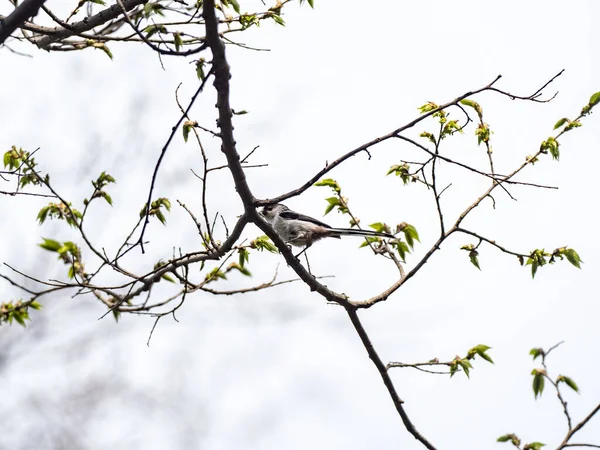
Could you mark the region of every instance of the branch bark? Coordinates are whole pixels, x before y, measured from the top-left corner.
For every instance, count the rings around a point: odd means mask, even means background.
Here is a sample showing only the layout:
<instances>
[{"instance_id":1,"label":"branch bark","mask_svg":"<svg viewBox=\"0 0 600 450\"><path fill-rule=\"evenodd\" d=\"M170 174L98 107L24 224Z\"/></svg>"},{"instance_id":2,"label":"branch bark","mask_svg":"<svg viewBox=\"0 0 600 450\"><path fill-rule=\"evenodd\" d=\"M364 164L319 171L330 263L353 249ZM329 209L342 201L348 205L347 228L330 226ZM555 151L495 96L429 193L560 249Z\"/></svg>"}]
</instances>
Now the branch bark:
<instances>
[{"instance_id":1,"label":"branch bark","mask_svg":"<svg viewBox=\"0 0 600 450\"><path fill-rule=\"evenodd\" d=\"M0 44L4 43L7 38L28 19L36 15L43 4L46 0L25 0L20 5L16 7L14 11L0 22Z\"/></svg>"}]
</instances>

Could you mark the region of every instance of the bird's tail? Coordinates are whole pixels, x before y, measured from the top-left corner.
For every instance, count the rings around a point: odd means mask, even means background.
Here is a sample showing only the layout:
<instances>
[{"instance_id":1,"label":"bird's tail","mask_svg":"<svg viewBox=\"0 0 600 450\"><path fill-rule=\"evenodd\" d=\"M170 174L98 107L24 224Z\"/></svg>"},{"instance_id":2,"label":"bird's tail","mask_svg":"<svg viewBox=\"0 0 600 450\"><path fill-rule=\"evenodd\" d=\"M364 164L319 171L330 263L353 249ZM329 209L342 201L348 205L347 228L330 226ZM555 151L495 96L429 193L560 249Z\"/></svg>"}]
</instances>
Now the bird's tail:
<instances>
[{"instance_id":1,"label":"bird's tail","mask_svg":"<svg viewBox=\"0 0 600 450\"><path fill-rule=\"evenodd\" d=\"M334 228L327 230L334 236L338 236L347 235L351 236L374 237L379 237L395 239L394 235L388 233L378 232L370 230L364 230L345 228Z\"/></svg>"}]
</instances>

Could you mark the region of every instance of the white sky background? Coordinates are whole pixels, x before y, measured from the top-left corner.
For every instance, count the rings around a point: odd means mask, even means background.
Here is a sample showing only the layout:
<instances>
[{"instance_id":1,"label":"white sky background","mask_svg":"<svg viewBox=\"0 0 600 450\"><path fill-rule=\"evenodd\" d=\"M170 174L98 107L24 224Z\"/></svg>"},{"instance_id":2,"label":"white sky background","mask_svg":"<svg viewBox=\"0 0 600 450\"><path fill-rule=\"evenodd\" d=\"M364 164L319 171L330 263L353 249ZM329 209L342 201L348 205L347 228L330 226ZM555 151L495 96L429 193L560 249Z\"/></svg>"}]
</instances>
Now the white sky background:
<instances>
[{"instance_id":1,"label":"white sky background","mask_svg":"<svg viewBox=\"0 0 600 450\"><path fill-rule=\"evenodd\" d=\"M81 448L243 448L422 449L405 430L378 375L344 312L297 283L250 295L222 298L193 295L179 311L177 323L167 317L158 324L150 348L145 345L152 322L144 317L97 320L104 310L89 298L62 296L49 300L26 331L16 326L1 329L0 380L4 389L0 423L11 426L2 448L40 448L41 422L54 429L71 430ZM551 104L529 104L490 94L476 96L494 133L492 142L499 172L507 172L537 150L561 116L574 118L600 85L596 23L600 8L598 2L372 2L316 0L316 8L285 7L286 28L270 25L236 37L249 45L271 48L270 53L227 48L232 68L232 107L251 112L234 120L240 154L260 145L251 162L270 166L246 172L257 197L275 196L305 182L328 161L411 120L425 101L446 102L503 74L497 87L526 96L563 68L567 70L546 92L561 91ZM384 361L418 362L437 357L446 361L480 343L491 345L495 366L476 359L470 381L460 374L451 379L404 369L393 372L395 385L415 426L440 449L500 448L494 439L507 432L556 447L567 430L560 405L549 387L540 400L532 399L529 348L566 341L548 360L551 372L571 376L580 386L582 395L564 391L576 423L600 401L596 283L598 271L596 184L600 127L598 112L584 119L583 127L561 137L561 162L544 158L520 179L560 186L560 190L512 189L518 203L497 191L495 211L486 202L465 225L518 252L569 245L577 250L585 263L581 272L566 262L541 268L535 280L512 258L482 245L479 273L459 246L474 240L464 237L450 239L419 274L386 302L359 314ZM119 183L110 188L115 208L97 204L87 222L91 238L113 251L127 233L145 200L154 162L178 115L173 92L182 81L181 98L185 103L197 85L193 63L165 58L165 72L148 47L111 45L114 62L97 50L52 55L24 46L14 47L34 54L32 60L1 51L1 140L4 151L14 144L30 150L41 147L36 158L60 191L78 203L91 192L90 180L106 169ZM422 236L409 266L437 239L437 220L431 194L415 184L404 188L398 178L384 177L388 167L414 151L394 141L373 149L371 161L362 153L332 172L362 222L414 223ZM188 169L201 167L199 150L178 133L161 169L156 192L175 204L166 228L157 223L149 227L148 258L132 254L128 262L141 271L171 256L173 245L196 251L201 244L192 222L174 200L179 199L199 213L200 185ZM0 197L1 261L45 277L65 276L52 255L34 246L43 236L66 240L75 236L53 221L40 227L33 221L42 203L36 199ZM325 284L358 300L373 295L393 282L396 272L350 238L320 243L309 251L313 273L336 276ZM444 166L454 186L443 196L449 220L484 191L482 181ZM227 172L215 176L210 194L211 212L221 211L231 224L241 210ZM477 147L473 129L447 143L451 157L485 164L485 149ZM269 280L278 265L282 280L293 275L277 255L250 255L254 284ZM330 191L316 187L285 203L295 209L320 218ZM201 96L191 115L202 124L214 128L213 91ZM600 416L572 441L600 443ZM216 165L222 161L216 140L205 137L210 160ZM2 301L22 295L3 283L0 290ZM325 218L332 225L347 226L346 218L333 213ZM249 284L234 274L223 289ZM243 11L260 8L261 2L241 1ZM92 394L105 402L75 401ZM434 125L430 121L415 128L416 134Z\"/></svg>"}]
</instances>

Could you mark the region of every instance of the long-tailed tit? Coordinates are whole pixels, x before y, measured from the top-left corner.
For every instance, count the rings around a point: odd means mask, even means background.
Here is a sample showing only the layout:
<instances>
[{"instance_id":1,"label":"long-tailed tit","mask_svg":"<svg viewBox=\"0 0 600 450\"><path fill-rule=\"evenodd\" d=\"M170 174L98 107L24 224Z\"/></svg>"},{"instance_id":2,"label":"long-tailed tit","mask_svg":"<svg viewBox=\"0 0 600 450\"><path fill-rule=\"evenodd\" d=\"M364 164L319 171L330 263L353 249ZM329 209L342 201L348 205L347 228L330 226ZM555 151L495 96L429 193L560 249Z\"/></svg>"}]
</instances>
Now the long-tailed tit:
<instances>
[{"instance_id":1,"label":"long-tailed tit","mask_svg":"<svg viewBox=\"0 0 600 450\"><path fill-rule=\"evenodd\" d=\"M260 213L271 225L281 237L285 243L296 246L308 248L317 240L327 237L339 238L344 235L368 237L376 237L396 238L391 234L372 231L344 228L334 228L314 218L295 212L291 210L283 204L272 204L264 207Z\"/></svg>"}]
</instances>

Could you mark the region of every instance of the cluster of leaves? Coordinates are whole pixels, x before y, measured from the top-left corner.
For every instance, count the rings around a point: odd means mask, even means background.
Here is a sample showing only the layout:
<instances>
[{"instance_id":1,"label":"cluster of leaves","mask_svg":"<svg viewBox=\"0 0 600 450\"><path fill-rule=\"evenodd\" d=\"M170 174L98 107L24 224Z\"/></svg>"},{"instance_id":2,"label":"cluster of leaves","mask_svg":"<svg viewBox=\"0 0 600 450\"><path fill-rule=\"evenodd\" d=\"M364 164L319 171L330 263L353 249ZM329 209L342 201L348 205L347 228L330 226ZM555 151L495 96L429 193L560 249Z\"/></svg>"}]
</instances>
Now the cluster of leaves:
<instances>
[{"instance_id":1,"label":"cluster of leaves","mask_svg":"<svg viewBox=\"0 0 600 450\"><path fill-rule=\"evenodd\" d=\"M516 448L521 449L521 441L519 437L512 433L501 436L497 439L497 442L511 442ZM533 442L524 445L522 450L540 450L545 444L538 442Z\"/></svg>"},{"instance_id":2,"label":"cluster of leaves","mask_svg":"<svg viewBox=\"0 0 600 450\"><path fill-rule=\"evenodd\" d=\"M326 200L328 203L324 215L329 214L333 209L337 208L339 213L348 214L349 210L347 204L348 199L342 196L341 192L341 188L336 180L329 178L328 179L324 179L314 184L314 186L321 187L321 186L330 187L334 192L335 196L327 198ZM351 222L351 226L355 226L359 224Z\"/></svg>"},{"instance_id":3,"label":"cluster of leaves","mask_svg":"<svg viewBox=\"0 0 600 450\"><path fill-rule=\"evenodd\" d=\"M78 210L72 207L71 203L66 203L63 202L59 203L50 203L38 212L37 219L41 225L47 218L65 220L70 226L77 227L83 216Z\"/></svg>"},{"instance_id":4,"label":"cluster of leaves","mask_svg":"<svg viewBox=\"0 0 600 450\"><path fill-rule=\"evenodd\" d=\"M250 248L260 250L260 251L265 250L272 253L278 253L278 249L272 242L268 236L264 235L258 237L249 243ZM246 253L242 251L239 255L239 265L243 268L248 260L248 253L246 249Z\"/></svg>"},{"instance_id":5,"label":"cluster of leaves","mask_svg":"<svg viewBox=\"0 0 600 450\"><path fill-rule=\"evenodd\" d=\"M43 306L36 301L23 302L21 299L15 302L0 303L0 324L5 323L12 324L13 320L25 327L26 325L25 321L30 319L28 309L31 308L35 310L40 310Z\"/></svg>"},{"instance_id":6,"label":"cluster of leaves","mask_svg":"<svg viewBox=\"0 0 600 450\"><path fill-rule=\"evenodd\" d=\"M84 199L83 203L87 206L89 202L95 198L104 198L108 204L112 206L112 198L104 189L107 185L111 183L115 183L115 179L110 175L103 171L96 181L92 180L92 184L94 188L94 191L90 200Z\"/></svg>"},{"instance_id":7,"label":"cluster of leaves","mask_svg":"<svg viewBox=\"0 0 600 450\"><path fill-rule=\"evenodd\" d=\"M16 174L19 178L19 188L23 188L29 184L35 185L39 185L43 183L43 179L38 174L35 169L37 165L35 159L31 156L30 152L26 151L21 148L17 149L17 146L12 146L12 148L6 152L3 157L3 162L4 168ZM46 182L50 181L49 178L46 174Z\"/></svg>"},{"instance_id":8,"label":"cluster of leaves","mask_svg":"<svg viewBox=\"0 0 600 450\"><path fill-rule=\"evenodd\" d=\"M393 174L398 177L402 180L404 185L408 184L410 182L418 182L418 177L414 174L410 174L410 165L407 163L401 163L403 164L395 165L391 166L386 175L387 176Z\"/></svg>"},{"instance_id":9,"label":"cluster of leaves","mask_svg":"<svg viewBox=\"0 0 600 450\"><path fill-rule=\"evenodd\" d=\"M541 143L539 153L542 154L550 154L554 160L559 160L560 155L558 137L571 130L582 126L580 119L592 113L592 109L600 102L600 92L597 92L590 97L589 101L582 109L579 116L573 120L566 117L559 119L555 124L553 128L555 130L560 130L557 136L551 136L549 137ZM527 162L533 164L538 161L537 156L530 156L527 157Z\"/></svg>"},{"instance_id":10,"label":"cluster of leaves","mask_svg":"<svg viewBox=\"0 0 600 450\"><path fill-rule=\"evenodd\" d=\"M582 261L578 254L574 249L566 247L562 247L555 249L552 253L548 253L543 249L537 249L531 252L525 263L524 259L521 255L518 258L521 265L531 265L532 278L534 278L539 267L543 266L548 263L553 264L556 260L558 258L562 260L565 258L574 266L580 269Z\"/></svg>"},{"instance_id":11,"label":"cluster of leaves","mask_svg":"<svg viewBox=\"0 0 600 450\"><path fill-rule=\"evenodd\" d=\"M545 386L545 380L546 378L550 379L548 374L545 368L537 368L532 370L531 374L533 377L533 386L534 397L536 398L542 394ZM560 383L564 383L574 391L579 393L579 389L577 385L571 378L564 375L558 375L554 383L557 388ZM534 348L530 350L530 355L532 355L534 361L539 357L545 357L545 351L541 348Z\"/></svg>"},{"instance_id":12,"label":"cluster of leaves","mask_svg":"<svg viewBox=\"0 0 600 450\"><path fill-rule=\"evenodd\" d=\"M342 191L339 183L335 180L328 178L315 183L315 186L321 186L330 187L336 195L325 199L328 203L324 215L326 215L336 207L339 213L351 215L350 226L358 226L358 220L352 216L348 207L348 199L342 196ZM396 226L396 233L404 232L406 243L399 238L390 240L389 244L396 249L401 259L405 262L406 254L410 252L414 247L414 242L419 240L419 236L415 227L404 222ZM386 224L379 221L368 226L377 232L391 234L391 228ZM360 248L375 244L382 244L382 238L377 236L371 236L363 238L365 239L359 247ZM392 173L393 169L388 172L388 174Z\"/></svg>"},{"instance_id":13,"label":"cluster of leaves","mask_svg":"<svg viewBox=\"0 0 600 450\"><path fill-rule=\"evenodd\" d=\"M437 110L440 106L433 102L428 102L417 109L423 114L436 110L432 115L435 119L436 117L442 126L439 138L439 142L449 136L451 136L457 132L462 133L462 127L459 125L457 120L448 120L448 114L444 109ZM438 143L434 135L430 132L424 131L419 136L427 139L435 145Z\"/></svg>"},{"instance_id":14,"label":"cluster of leaves","mask_svg":"<svg viewBox=\"0 0 600 450\"><path fill-rule=\"evenodd\" d=\"M139 214L140 218L144 217L147 213L148 216L155 216L164 226L166 223L166 219L161 208L167 209L165 210L170 212L171 206L170 201L166 198L161 197L154 201L150 205L150 209L148 210L146 205L142 208Z\"/></svg>"},{"instance_id":15,"label":"cluster of leaves","mask_svg":"<svg viewBox=\"0 0 600 450\"><path fill-rule=\"evenodd\" d=\"M474 359L477 356L479 356L490 363L494 363L491 357L486 353L491 347L481 344L471 348L467 353L465 357L456 356L449 365L450 369L450 378L460 369L462 369L467 377L470 378L470 371L473 367L470 361Z\"/></svg>"},{"instance_id":16,"label":"cluster of leaves","mask_svg":"<svg viewBox=\"0 0 600 450\"><path fill-rule=\"evenodd\" d=\"M251 276L251 272L244 266L236 262L232 262L224 271L220 267L216 267L209 272L205 277L205 284L215 281L219 279L227 279L227 274L233 270L237 271L242 274L249 277Z\"/></svg>"},{"instance_id":17,"label":"cluster of leaves","mask_svg":"<svg viewBox=\"0 0 600 450\"><path fill-rule=\"evenodd\" d=\"M57 253L59 260L63 261L63 263L69 266L68 277L72 280L77 274L83 279L87 279L88 275L84 272L84 266L82 261L80 248L74 243L70 241L66 241L62 243L53 239L43 238L43 242L37 245L48 251Z\"/></svg>"}]
</instances>

